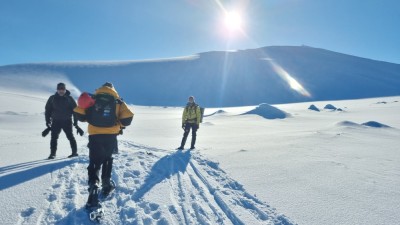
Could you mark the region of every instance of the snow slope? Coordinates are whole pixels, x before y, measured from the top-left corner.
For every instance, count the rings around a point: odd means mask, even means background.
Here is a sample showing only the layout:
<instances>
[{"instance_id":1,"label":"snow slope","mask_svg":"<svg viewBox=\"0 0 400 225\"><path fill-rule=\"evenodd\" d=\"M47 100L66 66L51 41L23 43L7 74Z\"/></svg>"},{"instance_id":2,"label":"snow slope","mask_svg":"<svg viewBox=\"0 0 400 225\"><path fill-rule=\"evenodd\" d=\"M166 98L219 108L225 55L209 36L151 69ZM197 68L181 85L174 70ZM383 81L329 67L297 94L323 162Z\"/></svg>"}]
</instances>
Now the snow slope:
<instances>
[{"instance_id":1,"label":"snow slope","mask_svg":"<svg viewBox=\"0 0 400 225\"><path fill-rule=\"evenodd\" d=\"M113 197L103 203L107 208L105 224L329 224L397 224L400 219L397 208L400 204L400 154L399 150L400 120L398 116L400 109L400 97L288 104L263 107L260 114L244 114L261 107L253 106L230 108L206 108L204 121L198 133L197 150L174 151L180 142L182 134L180 123L182 108L131 106L135 113L133 124L119 138L120 154L115 156L115 164L112 176L118 186ZM3 224L85 224L89 222L83 209L87 196L87 168L88 163L87 136L77 137L80 157L73 159L67 159L70 149L65 136L61 135L56 160L45 160L49 153L49 137L43 138L39 135L44 127L44 105L51 92L47 92L37 85L27 88L23 81L9 83L7 91L0 90L0 205L0 217ZM278 109L292 116L280 119L271 119L261 116L270 113L270 109ZM313 111L308 109L311 103L322 110L328 103L344 111L330 110ZM42 84L50 87L55 85L61 76ZM25 82L35 83L26 77ZM72 83L68 85L79 92Z\"/></svg>"},{"instance_id":2,"label":"snow slope","mask_svg":"<svg viewBox=\"0 0 400 225\"><path fill-rule=\"evenodd\" d=\"M43 63L0 66L0 77L17 74L64 75L73 83L82 90L92 92L100 85L106 81L111 81L117 86L127 102L137 105L168 106L181 106L189 95L194 95L202 106L209 107L219 107L257 105L261 103L278 104L296 102L366 98L400 95L400 65L391 63L377 61L306 46L272 46L262 48L223 52L210 52L200 53L193 56L159 60L112 62L91 62Z\"/></svg>"}]
</instances>

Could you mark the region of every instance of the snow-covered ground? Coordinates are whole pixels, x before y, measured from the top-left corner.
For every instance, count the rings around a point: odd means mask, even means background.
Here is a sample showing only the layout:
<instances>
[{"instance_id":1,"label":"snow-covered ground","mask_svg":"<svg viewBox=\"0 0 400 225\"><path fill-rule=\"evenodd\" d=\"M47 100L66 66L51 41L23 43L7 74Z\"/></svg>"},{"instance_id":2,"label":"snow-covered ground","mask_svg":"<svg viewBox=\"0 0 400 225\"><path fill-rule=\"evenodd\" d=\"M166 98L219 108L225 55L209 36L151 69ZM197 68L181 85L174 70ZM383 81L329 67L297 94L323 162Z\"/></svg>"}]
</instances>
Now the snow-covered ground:
<instances>
[{"instance_id":1,"label":"snow-covered ground","mask_svg":"<svg viewBox=\"0 0 400 225\"><path fill-rule=\"evenodd\" d=\"M117 188L112 197L103 203L106 209L105 224L329 224L398 224L400 200L400 117L400 97L274 105L263 104L258 106L206 109L204 121L199 129L196 150L175 151L182 138L181 119L182 108L131 106L135 114L133 123L119 138L120 154L115 156L113 175ZM40 133L45 127L43 111L45 103L51 93L13 88L0 90L0 212L1 224L88 224L89 220L84 210L87 194L87 169L88 161L87 136L76 136L80 156L72 160L65 157L71 153L65 134L60 136L56 160L45 160L49 154L49 136L42 138ZM323 109L328 103L343 111ZM312 104L319 108L320 112L307 109ZM86 129L86 125L80 123L81 127ZM390 127L378 127L385 124Z\"/></svg>"}]
</instances>

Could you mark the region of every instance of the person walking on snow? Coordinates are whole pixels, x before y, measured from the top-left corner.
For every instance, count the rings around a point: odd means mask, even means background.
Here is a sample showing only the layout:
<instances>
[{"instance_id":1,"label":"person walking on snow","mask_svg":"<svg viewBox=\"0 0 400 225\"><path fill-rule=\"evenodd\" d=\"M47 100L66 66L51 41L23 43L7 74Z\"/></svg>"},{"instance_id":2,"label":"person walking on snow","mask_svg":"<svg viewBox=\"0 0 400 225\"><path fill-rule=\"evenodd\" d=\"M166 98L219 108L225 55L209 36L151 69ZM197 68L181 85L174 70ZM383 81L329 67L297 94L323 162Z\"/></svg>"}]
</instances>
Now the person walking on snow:
<instances>
[{"instance_id":1,"label":"person walking on snow","mask_svg":"<svg viewBox=\"0 0 400 225\"><path fill-rule=\"evenodd\" d=\"M200 108L195 102L194 96L190 96L188 100L188 102L185 108L184 109L182 117L182 127L184 130L184 132L180 147L179 146L178 150L183 150L189 133L191 128L192 134L191 145L190 149L195 149L196 135L197 130L199 129L199 125L201 120L201 112Z\"/></svg>"},{"instance_id":2,"label":"person walking on snow","mask_svg":"<svg viewBox=\"0 0 400 225\"><path fill-rule=\"evenodd\" d=\"M97 193L99 186L100 179L99 174L102 169L101 175L102 189L103 194L108 195L115 187L115 183L111 180L111 176L113 161L112 154L116 144L117 140L116 138L122 127L129 126L133 118L133 113L121 99L114 87L111 83L107 82L104 85L97 89L93 97L84 92L78 99L78 106L73 110L79 121L88 122L89 144L89 165L87 168L88 172L89 196L86 205L87 209L100 206L96 195L91 193ZM90 102L85 105L80 103L87 101Z\"/></svg>"},{"instance_id":3,"label":"person walking on snow","mask_svg":"<svg viewBox=\"0 0 400 225\"><path fill-rule=\"evenodd\" d=\"M46 104L45 109L45 114L46 126L51 129L51 135L50 148L51 152L48 159L54 159L56 155L59 134L60 134L62 129L69 140L72 151L72 154L68 156L69 158L73 157L78 156L77 151L77 144L73 134L72 124L77 128L77 120L75 116L73 116L73 110L77 105L74 99L70 96L70 92L66 89L66 85L63 83L57 83L57 91L54 95L50 96ZM73 117L73 121L72 123L71 117Z\"/></svg>"}]
</instances>

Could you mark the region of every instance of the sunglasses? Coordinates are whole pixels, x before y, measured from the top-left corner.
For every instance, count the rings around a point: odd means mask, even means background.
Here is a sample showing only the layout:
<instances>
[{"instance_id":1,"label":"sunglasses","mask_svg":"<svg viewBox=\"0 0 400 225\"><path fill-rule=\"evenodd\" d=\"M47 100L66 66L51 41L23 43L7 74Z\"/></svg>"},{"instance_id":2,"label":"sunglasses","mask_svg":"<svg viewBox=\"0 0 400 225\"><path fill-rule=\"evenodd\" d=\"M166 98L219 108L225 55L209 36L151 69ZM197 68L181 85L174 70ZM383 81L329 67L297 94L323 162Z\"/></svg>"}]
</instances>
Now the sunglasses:
<instances>
[{"instance_id":1,"label":"sunglasses","mask_svg":"<svg viewBox=\"0 0 400 225\"><path fill-rule=\"evenodd\" d=\"M65 90L65 88L59 88L56 90Z\"/></svg>"}]
</instances>

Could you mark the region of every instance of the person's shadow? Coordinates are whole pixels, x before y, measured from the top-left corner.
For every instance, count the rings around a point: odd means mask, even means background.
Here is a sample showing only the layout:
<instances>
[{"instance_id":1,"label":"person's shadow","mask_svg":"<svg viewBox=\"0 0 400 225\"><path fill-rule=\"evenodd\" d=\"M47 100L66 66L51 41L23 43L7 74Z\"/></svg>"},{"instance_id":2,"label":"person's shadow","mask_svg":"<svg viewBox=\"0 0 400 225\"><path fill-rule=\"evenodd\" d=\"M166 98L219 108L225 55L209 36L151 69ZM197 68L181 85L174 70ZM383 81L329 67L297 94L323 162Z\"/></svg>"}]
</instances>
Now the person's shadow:
<instances>
[{"instance_id":1,"label":"person's shadow","mask_svg":"<svg viewBox=\"0 0 400 225\"><path fill-rule=\"evenodd\" d=\"M67 166L75 162L75 160L67 160L63 159L55 160L47 160L39 160L28 162L2 167L0 167L0 191L4 190L6 189L23 183L62 168Z\"/></svg>"},{"instance_id":2,"label":"person's shadow","mask_svg":"<svg viewBox=\"0 0 400 225\"><path fill-rule=\"evenodd\" d=\"M132 200L137 201L141 198L148 192L157 184L161 182L165 179L169 178L173 175L179 172L185 172L191 157L191 153L189 149L189 151L182 152L184 151L178 151L172 154L165 156L155 163L152 168L151 171L141 186L132 196Z\"/></svg>"}]
</instances>

